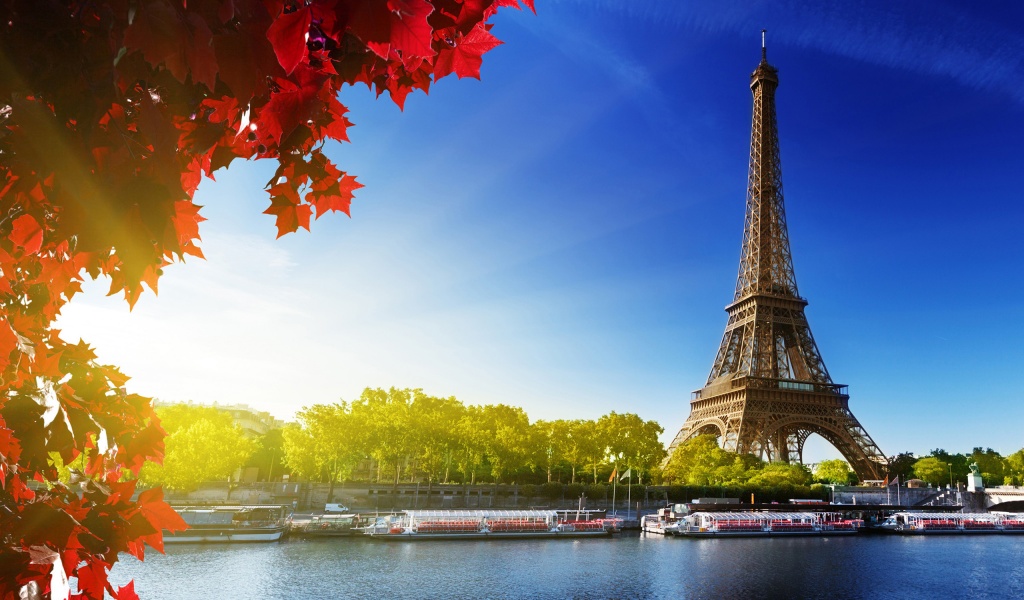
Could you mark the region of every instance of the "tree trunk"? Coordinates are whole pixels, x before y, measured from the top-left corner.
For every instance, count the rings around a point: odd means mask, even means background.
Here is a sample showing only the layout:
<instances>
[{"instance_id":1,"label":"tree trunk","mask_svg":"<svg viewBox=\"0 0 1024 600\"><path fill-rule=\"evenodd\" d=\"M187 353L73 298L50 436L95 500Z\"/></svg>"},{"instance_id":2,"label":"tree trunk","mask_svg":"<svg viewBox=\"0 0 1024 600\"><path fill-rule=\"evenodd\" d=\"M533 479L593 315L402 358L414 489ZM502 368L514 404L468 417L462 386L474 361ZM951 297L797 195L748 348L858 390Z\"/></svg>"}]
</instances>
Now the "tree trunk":
<instances>
[{"instance_id":1,"label":"tree trunk","mask_svg":"<svg viewBox=\"0 0 1024 600\"><path fill-rule=\"evenodd\" d=\"M574 464L573 463L572 468L571 483L575 485L576 471L576 465Z\"/></svg>"}]
</instances>

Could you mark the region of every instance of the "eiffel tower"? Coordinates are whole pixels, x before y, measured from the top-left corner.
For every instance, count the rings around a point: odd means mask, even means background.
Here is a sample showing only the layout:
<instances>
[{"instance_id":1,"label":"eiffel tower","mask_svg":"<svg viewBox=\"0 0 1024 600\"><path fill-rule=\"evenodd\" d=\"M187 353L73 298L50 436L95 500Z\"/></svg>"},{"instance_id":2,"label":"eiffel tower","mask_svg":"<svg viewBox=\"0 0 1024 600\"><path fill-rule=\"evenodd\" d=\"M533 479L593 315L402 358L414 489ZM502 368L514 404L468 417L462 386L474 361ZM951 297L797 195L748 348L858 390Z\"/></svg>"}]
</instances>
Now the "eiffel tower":
<instances>
[{"instance_id":1,"label":"eiffel tower","mask_svg":"<svg viewBox=\"0 0 1024 600\"><path fill-rule=\"evenodd\" d=\"M690 415L669 447L669 457L677 445L701 433L715 433L726 450L757 455L772 461L803 461L803 446L810 435L818 434L838 449L861 480L882 479L888 461L849 409L848 386L833 383L812 335L804 311L807 301L799 296L793 268L784 207L775 101L779 71L768 63L762 35L762 60L749 79L754 99L745 223L738 277L733 302L727 306L728 320L722 341L706 385L692 394Z\"/></svg>"}]
</instances>

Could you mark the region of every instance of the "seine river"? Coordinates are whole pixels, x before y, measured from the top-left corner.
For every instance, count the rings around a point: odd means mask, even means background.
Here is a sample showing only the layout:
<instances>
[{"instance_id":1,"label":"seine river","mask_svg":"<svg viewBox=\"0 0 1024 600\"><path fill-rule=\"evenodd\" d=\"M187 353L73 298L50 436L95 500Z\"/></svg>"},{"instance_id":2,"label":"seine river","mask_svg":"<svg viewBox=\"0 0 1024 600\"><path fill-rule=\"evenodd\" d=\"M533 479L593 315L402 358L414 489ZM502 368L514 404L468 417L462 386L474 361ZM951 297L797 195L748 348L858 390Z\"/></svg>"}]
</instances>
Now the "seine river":
<instances>
[{"instance_id":1,"label":"seine river","mask_svg":"<svg viewBox=\"0 0 1024 600\"><path fill-rule=\"evenodd\" d=\"M166 555L150 552L143 564L129 556L114 568L112 579L122 584L133 577L142 599L236 598L240 599L315 598L717 598L870 598L1024 598L1024 536L957 536L913 537L862 535L856 537L731 539L694 540L625 533L612 539L388 542L359 539L316 540L263 544L169 546Z\"/></svg>"}]
</instances>

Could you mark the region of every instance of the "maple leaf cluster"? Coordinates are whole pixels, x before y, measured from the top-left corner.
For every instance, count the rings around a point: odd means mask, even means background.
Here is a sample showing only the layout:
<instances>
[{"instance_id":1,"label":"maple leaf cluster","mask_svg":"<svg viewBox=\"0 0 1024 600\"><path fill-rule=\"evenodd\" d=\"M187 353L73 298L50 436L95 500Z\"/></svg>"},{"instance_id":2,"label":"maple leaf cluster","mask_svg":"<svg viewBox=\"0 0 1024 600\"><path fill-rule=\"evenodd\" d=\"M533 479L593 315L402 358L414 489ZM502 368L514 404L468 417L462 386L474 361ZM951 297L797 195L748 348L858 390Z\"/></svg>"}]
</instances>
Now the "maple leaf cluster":
<instances>
[{"instance_id":1,"label":"maple leaf cluster","mask_svg":"<svg viewBox=\"0 0 1024 600\"><path fill-rule=\"evenodd\" d=\"M142 559L144 543L162 550L161 531L185 527L156 489L137 494L132 478L146 461L162 460L164 433L148 399L124 392L126 377L113 367L99 365L89 345L66 343L52 326L62 307L80 290L84 275L110 278L110 294L122 292L131 306L146 285L155 292L163 267L191 256L202 258L199 242L200 207L192 201L200 180L237 159L275 159L279 165L267 188L279 238L330 212L348 212L358 181L325 157L325 140L347 141L347 109L337 98L343 85L363 83L402 106L408 94L448 75L479 78L482 55L499 44L487 21L500 7L534 8L530 0L0 0L0 541L0 600L26 595L68 597L68 579L76 580L78 598L135 598L132 584L115 590L106 577L119 552L128 551ZM67 483L59 480L56 464L83 459L84 465Z\"/></svg>"}]
</instances>

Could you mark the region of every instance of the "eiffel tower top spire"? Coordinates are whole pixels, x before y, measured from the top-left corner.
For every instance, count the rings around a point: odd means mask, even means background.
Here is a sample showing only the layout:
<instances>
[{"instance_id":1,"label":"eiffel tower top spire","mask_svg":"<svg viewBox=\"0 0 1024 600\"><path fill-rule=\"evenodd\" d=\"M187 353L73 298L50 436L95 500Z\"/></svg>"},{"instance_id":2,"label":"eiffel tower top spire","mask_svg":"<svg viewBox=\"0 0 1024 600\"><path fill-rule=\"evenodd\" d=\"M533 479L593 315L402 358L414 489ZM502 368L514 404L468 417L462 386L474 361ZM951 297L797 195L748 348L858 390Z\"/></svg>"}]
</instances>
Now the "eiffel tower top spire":
<instances>
[{"instance_id":1,"label":"eiffel tower top spire","mask_svg":"<svg viewBox=\"0 0 1024 600\"><path fill-rule=\"evenodd\" d=\"M778 70L767 62L764 33L762 29L762 60L751 75L750 86L753 96L753 113L745 222L740 265L734 297L734 302L756 294L799 298L791 257L783 197L780 156L775 104L775 91L778 85Z\"/></svg>"}]
</instances>

